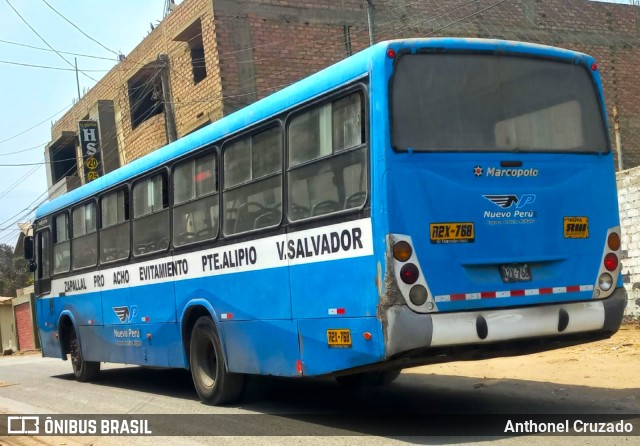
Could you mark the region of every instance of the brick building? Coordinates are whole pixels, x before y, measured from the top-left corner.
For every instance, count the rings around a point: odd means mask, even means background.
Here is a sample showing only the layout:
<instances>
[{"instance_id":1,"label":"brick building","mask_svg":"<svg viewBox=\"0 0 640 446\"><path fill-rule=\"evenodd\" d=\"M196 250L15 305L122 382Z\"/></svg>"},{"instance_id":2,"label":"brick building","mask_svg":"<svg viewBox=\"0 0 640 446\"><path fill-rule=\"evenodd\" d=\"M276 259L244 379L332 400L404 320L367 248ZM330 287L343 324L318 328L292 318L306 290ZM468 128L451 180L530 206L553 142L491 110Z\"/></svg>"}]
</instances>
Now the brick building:
<instances>
[{"instance_id":1,"label":"brick building","mask_svg":"<svg viewBox=\"0 0 640 446\"><path fill-rule=\"evenodd\" d=\"M100 159L103 171L108 172L195 130L367 46L372 32L376 41L401 37L450 36L501 38L548 44L579 50L596 56L602 73L610 120L615 106L619 113L622 160L625 168L640 165L640 7L583 0L517 0L498 2L491 0L464 1L460 0L343 0L339 1L269 0L185 0L126 57L122 60L54 125L51 140L44 153L51 162L47 172L51 196L73 189L86 181L78 135L78 121L90 119L99 122Z\"/></svg>"}]
</instances>

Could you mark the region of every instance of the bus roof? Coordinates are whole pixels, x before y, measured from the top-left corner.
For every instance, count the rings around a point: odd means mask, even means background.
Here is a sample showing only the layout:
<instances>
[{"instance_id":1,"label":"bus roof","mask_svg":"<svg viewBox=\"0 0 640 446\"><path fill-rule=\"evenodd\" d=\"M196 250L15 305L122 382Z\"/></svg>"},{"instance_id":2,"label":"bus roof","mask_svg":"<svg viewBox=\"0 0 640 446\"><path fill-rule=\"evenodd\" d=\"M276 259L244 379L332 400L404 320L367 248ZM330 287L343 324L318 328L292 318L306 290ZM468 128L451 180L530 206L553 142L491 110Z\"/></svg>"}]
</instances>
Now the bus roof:
<instances>
[{"instance_id":1,"label":"bus roof","mask_svg":"<svg viewBox=\"0 0 640 446\"><path fill-rule=\"evenodd\" d=\"M444 38L423 38L386 41L379 43L322 70L248 106L216 121L197 131L173 142L72 191L43 204L37 210L35 215L36 219L65 208L137 176L156 167L247 127L265 120L294 106L365 75L376 65L385 60L387 48L391 47L395 49L435 48L477 51L496 51L571 60L578 60L582 63L591 64L594 59L581 53L543 45L511 41L488 39Z\"/></svg>"}]
</instances>

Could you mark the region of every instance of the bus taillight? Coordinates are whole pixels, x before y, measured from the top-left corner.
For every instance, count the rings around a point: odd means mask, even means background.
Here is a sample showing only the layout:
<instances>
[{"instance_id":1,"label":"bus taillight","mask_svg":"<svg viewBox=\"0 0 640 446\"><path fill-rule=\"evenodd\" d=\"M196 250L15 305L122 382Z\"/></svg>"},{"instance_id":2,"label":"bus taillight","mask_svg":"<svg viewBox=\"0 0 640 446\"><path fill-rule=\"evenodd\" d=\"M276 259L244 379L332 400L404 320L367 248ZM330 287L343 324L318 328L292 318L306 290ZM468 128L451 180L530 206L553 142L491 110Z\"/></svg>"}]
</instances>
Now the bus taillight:
<instances>
[{"instance_id":1,"label":"bus taillight","mask_svg":"<svg viewBox=\"0 0 640 446\"><path fill-rule=\"evenodd\" d=\"M394 244L393 250L394 258L401 262L405 262L410 259L412 253L412 249L410 244L405 241L399 241Z\"/></svg>"},{"instance_id":2,"label":"bus taillight","mask_svg":"<svg viewBox=\"0 0 640 446\"><path fill-rule=\"evenodd\" d=\"M613 284L613 280L610 274L606 273L602 273L604 274L601 274L598 280L598 287L605 292L610 290L612 288Z\"/></svg>"},{"instance_id":3,"label":"bus taillight","mask_svg":"<svg viewBox=\"0 0 640 446\"><path fill-rule=\"evenodd\" d=\"M610 253L605 256L604 260L604 264L605 268L609 271L613 271L617 269L619 263L618 258L615 253Z\"/></svg>"},{"instance_id":4,"label":"bus taillight","mask_svg":"<svg viewBox=\"0 0 640 446\"><path fill-rule=\"evenodd\" d=\"M420 285L416 285L411 288L410 293L410 299L413 304L417 306L420 306L426 303L428 298L428 292L424 286Z\"/></svg>"},{"instance_id":5,"label":"bus taillight","mask_svg":"<svg viewBox=\"0 0 640 446\"><path fill-rule=\"evenodd\" d=\"M418 279L420 274L418 269L416 265L412 263L408 263L402 267L400 272L400 276L403 282L410 285L415 283Z\"/></svg>"},{"instance_id":6,"label":"bus taillight","mask_svg":"<svg viewBox=\"0 0 640 446\"><path fill-rule=\"evenodd\" d=\"M609 248L609 249L613 251L618 251L616 250L620 249L621 243L620 236L617 232L613 232L608 235L607 243Z\"/></svg>"}]
</instances>

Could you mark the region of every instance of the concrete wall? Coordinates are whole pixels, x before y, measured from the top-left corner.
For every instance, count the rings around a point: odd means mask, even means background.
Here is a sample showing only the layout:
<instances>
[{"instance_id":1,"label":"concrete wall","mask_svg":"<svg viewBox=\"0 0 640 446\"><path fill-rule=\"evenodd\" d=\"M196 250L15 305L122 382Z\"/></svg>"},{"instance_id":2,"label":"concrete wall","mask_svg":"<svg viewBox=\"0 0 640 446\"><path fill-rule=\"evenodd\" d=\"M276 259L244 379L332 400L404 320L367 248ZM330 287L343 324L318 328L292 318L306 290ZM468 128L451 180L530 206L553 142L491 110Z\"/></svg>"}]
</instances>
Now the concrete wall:
<instances>
[{"instance_id":1,"label":"concrete wall","mask_svg":"<svg viewBox=\"0 0 640 446\"><path fill-rule=\"evenodd\" d=\"M25 338L25 333L16 333L16 335L21 342L20 346L20 350L25 350L25 345L30 348L32 347L38 349L40 348L40 344L37 330L36 311L34 289L33 285L28 287L23 288L16 291L17 296L12 301L14 320L17 324L16 306L27 304L30 308L30 314L22 316L21 324L30 324L32 332L28 334L29 340ZM16 323L16 331L19 329Z\"/></svg>"},{"instance_id":2,"label":"concrete wall","mask_svg":"<svg viewBox=\"0 0 640 446\"><path fill-rule=\"evenodd\" d=\"M17 341L13 309L11 301L0 303L0 334L1 346L0 355L6 350L10 349L16 352L17 348Z\"/></svg>"},{"instance_id":3,"label":"concrete wall","mask_svg":"<svg viewBox=\"0 0 640 446\"><path fill-rule=\"evenodd\" d=\"M628 293L628 302L626 314L640 319L640 226L638 222L640 218L640 166L636 168L618 172L617 177L619 206L621 223L623 258L621 260L624 285Z\"/></svg>"}]
</instances>

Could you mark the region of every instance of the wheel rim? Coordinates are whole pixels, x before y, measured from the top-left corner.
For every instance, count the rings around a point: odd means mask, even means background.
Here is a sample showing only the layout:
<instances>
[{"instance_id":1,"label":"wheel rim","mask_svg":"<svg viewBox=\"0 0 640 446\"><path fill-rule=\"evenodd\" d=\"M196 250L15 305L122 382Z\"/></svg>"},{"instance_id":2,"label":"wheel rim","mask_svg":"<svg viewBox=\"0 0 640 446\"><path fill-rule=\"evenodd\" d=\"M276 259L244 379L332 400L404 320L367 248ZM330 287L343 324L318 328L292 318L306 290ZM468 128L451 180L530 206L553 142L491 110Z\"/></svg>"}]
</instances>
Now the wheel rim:
<instances>
[{"instance_id":1,"label":"wheel rim","mask_svg":"<svg viewBox=\"0 0 640 446\"><path fill-rule=\"evenodd\" d=\"M197 352L197 363L200 373L201 380L203 385L208 388L214 387L217 379L217 357L214 344L208 336L200 335Z\"/></svg>"}]
</instances>

